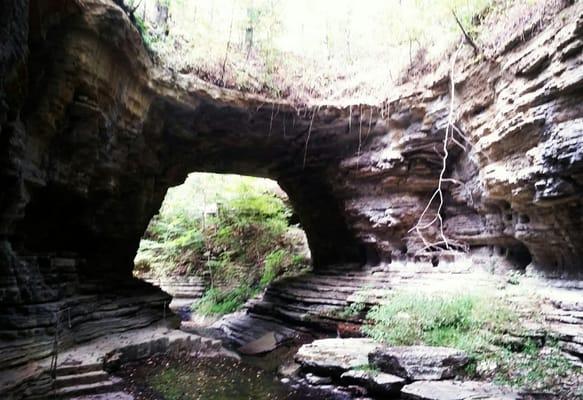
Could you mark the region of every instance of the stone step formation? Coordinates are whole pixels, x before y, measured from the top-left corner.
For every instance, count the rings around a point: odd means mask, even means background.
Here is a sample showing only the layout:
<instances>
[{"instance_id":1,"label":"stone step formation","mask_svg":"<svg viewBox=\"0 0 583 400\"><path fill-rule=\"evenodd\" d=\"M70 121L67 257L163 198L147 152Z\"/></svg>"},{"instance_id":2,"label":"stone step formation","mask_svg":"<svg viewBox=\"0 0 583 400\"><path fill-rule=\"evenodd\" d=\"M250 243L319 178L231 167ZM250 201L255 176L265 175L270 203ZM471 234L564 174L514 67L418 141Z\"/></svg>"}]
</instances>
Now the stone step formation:
<instances>
[{"instance_id":1,"label":"stone step formation","mask_svg":"<svg viewBox=\"0 0 583 400\"><path fill-rule=\"evenodd\" d=\"M208 286L202 278L197 276L190 276L188 277L180 276L156 279L144 277L140 278L160 288L165 292L172 296L172 300L169 305L169 308L180 316L182 320L187 320L190 315L192 305L203 296Z\"/></svg>"},{"instance_id":2,"label":"stone step formation","mask_svg":"<svg viewBox=\"0 0 583 400\"><path fill-rule=\"evenodd\" d=\"M82 398L82 397L107 393L118 393L122 383L120 378L114 377L104 370L104 363L80 363L74 365L62 364L55 369L55 378L52 384L52 388L45 394L33 396L30 399L37 400Z\"/></svg>"},{"instance_id":3,"label":"stone step formation","mask_svg":"<svg viewBox=\"0 0 583 400\"><path fill-rule=\"evenodd\" d=\"M221 341L188 333L175 329L170 329L164 322L153 326L104 336L61 352L58 356L58 363L54 371L55 379L52 379L52 358L43 359L33 364L11 370L10 374L0 375L0 395L10 398L27 398L43 400L56 398L67 399L79 397L103 395L103 399L115 398L124 399L124 395L120 392L122 381L109 373L125 363L142 360L157 354L182 355L196 357L217 355L223 351Z\"/></svg>"},{"instance_id":4,"label":"stone step formation","mask_svg":"<svg viewBox=\"0 0 583 400\"><path fill-rule=\"evenodd\" d=\"M472 263L435 266L429 264L394 264L389 265L363 268L353 265L336 266L329 269L322 269L297 277L285 279L269 286L262 297L249 302L245 311L227 316L213 325L220 335L237 347L253 342L269 332L274 332L279 344L295 340L302 341L315 335L362 336L360 329L367 311L373 306L382 303L396 288L426 294L439 290L488 290L494 292L507 284L505 275L498 275L479 269ZM580 281L552 280L523 278L523 285L528 285L542 300L541 315L545 318L539 324L533 323L527 332L535 340L542 340L546 337L557 339L565 355L577 364L583 363L583 285ZM351 311L350 306L358 303L357 311ZM515 299L519 305L521 299Z\"/></svg>"},{"instance_id":5,"label":"stone step formation","mask_svg":"<svg viewBox=\"0 0 583 400\"><path fill-rule=\"evenodd\" d=\"M57 369L57 376L55 382L55 388L45 399L64 399L77 398L84 396L118 392L122 385L122 379L111 376L106 372L101 370L83 373L73 373L66 375L61 372Z\"/></svg>"}]
</instances>

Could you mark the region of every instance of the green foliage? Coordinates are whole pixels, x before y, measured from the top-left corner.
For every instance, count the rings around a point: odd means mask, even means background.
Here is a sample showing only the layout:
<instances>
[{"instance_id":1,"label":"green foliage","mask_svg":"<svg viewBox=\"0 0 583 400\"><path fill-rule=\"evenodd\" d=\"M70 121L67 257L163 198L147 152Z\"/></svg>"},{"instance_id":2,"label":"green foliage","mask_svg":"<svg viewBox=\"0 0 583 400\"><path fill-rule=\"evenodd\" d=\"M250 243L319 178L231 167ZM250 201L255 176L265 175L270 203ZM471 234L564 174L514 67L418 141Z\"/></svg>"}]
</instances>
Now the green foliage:
<instances>
[{"instance_id":1,"label":"green foliage","mask_svg":"<svg viewBox=\"0 0 583 400\"><path fill-rule=\"evenodd\" d=\"M289 209L285 205L282 200L272 195L254 191L248 184L242 184L239 188L238 195L227 201L218 216L216 223L217 230L215 234L209 238L213 248L229 252L232 258L240 264L261 265L269 255L272 259L278 256L271 253L275 250L285 246L284 235L288 227L287 219L290 213ZM273 268L273 259L270 263L270 268ZM279 258L283 257L279 252Z\"/></svg>"},{"instance_id":2,"label":"green foliage","mask_svg":"<svg viewBox=\"0 0 583 400\"><path fill-rule=\"evenodd\" d=\"M154 41L155 40L151 35L149 31L149 29L146 23L143 19L136 15L135 20L135 24L142 38L144 44L147 49L151 51L153 47Z\"/></svg>"},{"instance_id":3,"label":"green foliage","mask_svg":"<svg viewBox=\"0 0 583 400\"><path fill-rule=\"evenodd\" d=\"M503 0L372 0L357 6L349 0L337 0L332 7L329 2L316 2L309 0L225 0L218 5L215 0L164 0L170 13L163 35L159 34L154 7L159 0L143 0L135 15L145 15L147 29L139 29L164 63L175 71L187 74L193 73L215 84L245 91L262 93L275 97L287 97L305 104L314 99L338 100L353 97L383 100L387 96L393 79L414 61L413 57L418 50L427 49L432 61L441 60L445 51L460 38L460 32L451 11L455 11L466 30L476 37L487 24L483 21L492 13L501 13L513 3Z\"/></svg>"},{"instance_id":4,"label":"green foliage","mask_svg":"<svg viewBox=\"0 0 583 400\"><path fill-rule=\"evenodd\" d=\"M241 308L245 302L259 292L259 288L244 284L242 285L230 290L221 290L214 288L208 289L200 300L193 304L193 310L202 315L221 315L234 312Z\"/></svg>"},{"instance_id":5,"label":"green foliage","mask_svg":"<svg viewBox=\"0 0 583 400\"><path fill-rule=\"evenodd\" d=\"M266 286L276 278L280 273L283 267L284 259L286 255L285 251L281 249L275 251L268 254L265 259L265 265L263 274L261 277L260 283L262 286Z\"/></svg>"},{"instance_id":6,"label":"green foliage","mask_svg":"<svg viewBox=\"0 0 583 400\"><path fill-rule=\"evenodd\" d=\"M342 318L352 318L360 316L366 308L366 304L363 302L356 301L351 303L340 312L339 315Z\"/></svg>"},{"instance_id":7,"label":"green foliage","mask_svg":"<svg viewBox=\"0 0 583 400\"><path fill-rule=\"evenodd\" d=\"M283 200L274 194L277 189L272 181L235 176L221 176L210 174L191 174L183 186L169 190L159 215L153 218L141 242L135 262L136 274L146 273L161 277L172 275L194 274L204 277L211 287L203 300L196 307L199 312L207 314L222 314L238 309L247 299L276 279L286 275L298 273L306 268L308 260L301 254L296 253L299 238L288 235L290 210Z\"/></svg>"},{"instance_id":8,"label":"green foliage","mask_svg":"<svg viewBox=\"0 0 583 400\"><path fill-rule=\"evenodd\" d=\"M195 222L190 220L184 215L175 215L169 218L161 217L154 218L150 224L150 228L141 242L135 261L136 272L152 272L158 276L171 274L173 270L196 265L196 254L202 252L205 246L203 234Z\"/></svg>"},{"instance_id":9,"label":"green foliage","mask_svg":"<svg viewBox=\"0 0 583 400\"><path fill-rule=\"evenodd\" d=\"M513 319L512 312L501 303L492 298L469 294L441 295L432 296L416 293L402 291L396 293L388 299L387 303L379 306L373 307L367 316L372 323L364 327L365 332L376 339L398 345L410 345L424 343L439 346L452 346L470 350L474 350L487 342L490 331L498 332L504 330Z\"/></svg>"},{"instance_id":10,"label":"green foliage","mask_svg":"<svg viewBox=\"0 0 583 400\"><path fill-rule=\"evenodd\" d=\"M364 364L351 368L353 370L366 372L372 375L376 375L380 372L379 368L375 365L367 364Z\"/></svg>"},{"instance_id":11,"label":"green foliage","mask_svg":"<svg viewBox=\"0 0 583 400\"><path fill-rule=\"evenodd\" d=\"M466 374L471 377L494 378L497 382L522 388L542 390L551 387L573 372L575 368L561 354L556 345L550 340L545 347L532 340L516 338L521 343L503 341L503 336L510 332L521 334L519 317L507 303L490 293L456 294L440 294L430 295L397 290L384 304L372 308L367 316L369 323L363 328L364 332L375 339L395 345L406 345L421 344L453 347L465 350L473 360L466 368ZM479 366L483 363L494 365L489 376L484 376Z\"/></svg>"},{"instance_id":12,"label":"green foliage","mask_svg":"<svg viewBox=\"0 0 583 400\"><path fill-rule=\"evenodd\" d=\"M528 341L522 351L516 352L503 347L494 352L487 355L487 357L492 359L497 365L497 370L494 378L497 383L522 388L527 388L533 390L543 390L560 384L563 379L574 373L576 369L561 353L556 344L551 344L542 348L533 341ZM479 358L486 358L482 354Z\"/></svg>"}]
</instances>

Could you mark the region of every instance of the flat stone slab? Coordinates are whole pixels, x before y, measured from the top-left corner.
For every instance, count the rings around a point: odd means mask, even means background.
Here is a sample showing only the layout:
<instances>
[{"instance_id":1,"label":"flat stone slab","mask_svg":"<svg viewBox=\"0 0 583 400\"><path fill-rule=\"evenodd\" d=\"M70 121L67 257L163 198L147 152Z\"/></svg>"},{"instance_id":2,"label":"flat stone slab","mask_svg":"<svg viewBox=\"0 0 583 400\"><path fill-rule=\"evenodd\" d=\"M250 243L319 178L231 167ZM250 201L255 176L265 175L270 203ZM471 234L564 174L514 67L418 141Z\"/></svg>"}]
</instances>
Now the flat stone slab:
<instances>
[{"instance_id":1,"label":"flat stone slab","mask_svg":"<svg viewBox=\"0 0 583 400\"><path fill-rule=\"evenodd\" d=\"M371 339L355 338L346 338L342 339L325 339L317 340L309 344L303 345L299 350L295 357L296 361L306 368L331 374L339 374L359 366L367 365L369 361L368 358L369 353L379 347L378 343Z\"/></svg>"},{"instance_id":2,"label":"flat stone slab","mask_svg":"<svg viewBox=\"0 0 583 400\"><path fill-rule=\"evenodd\" d=\"M418 381L402 387L401 394L403 399L412 400L473 400L477 399L484 400L519 400L520 396L517 393L506 391L494 385L487 383L471 381L464 382L446 381Z\"/></svg>"},{"instance_id":3,"label":"flat stone slab","mask_svg":"<svg viewBox=\"0 0 583 400\"><path fill-rule=\"evenodd\" d=\"M332 379L329 377L323 377L308 373L305 377L306 381L312 385L327 385L332 383Z\"/></svg>"},{"instance_id":4,"label":"flat stone slab","mask_svg":"<svg viewBox=\"0 0 583 400\"><path fill-rule=\"evenodd\" d=\"M127 393L123 392L114 392L110 393L101 394L82 396L73 398L70 400L134 400L135 398L131 395Z\"/></svg>"},{"instance_id":5,"label":"flat stone slab","mask_svg":"<svg viewBox=\"0 0 583 400\"><path fill-rule=\"evenodd\" d=\"M469 358L463 351L456 349L444 347L420 346L400 346L396 347L378 347L372 350L369 356L369 360L370 364L378 367L381 371L414 381L421 380L439 380L452 378L456 376L457 372L469 362Z\"/></svg>"},{"instance_id":6,"label":"flat stone slab","mask_svg":"<svg viewBox=\"0 0 583 400\"><path fill-rule=\"evenodd\" d=\"M267 333L256 340L246 344L238 349L238 352L243 354L250 355L255 355L264 353L272 351L278 347L278 343L274 331Z\"/></svg>"},{"instance_id":7,"label":"flat stone slab","mask_svg":"<svg viewBox=\"0 0 583 400\"><path fill-rule=\"evenodd\" d=\"M361 370L349 370L341 375L341 379L348 384L354 384L365 387L372 392L382 394L398 393L405 384L405 380L397 376L381 372Z\"/></svg>"}]
</instances>

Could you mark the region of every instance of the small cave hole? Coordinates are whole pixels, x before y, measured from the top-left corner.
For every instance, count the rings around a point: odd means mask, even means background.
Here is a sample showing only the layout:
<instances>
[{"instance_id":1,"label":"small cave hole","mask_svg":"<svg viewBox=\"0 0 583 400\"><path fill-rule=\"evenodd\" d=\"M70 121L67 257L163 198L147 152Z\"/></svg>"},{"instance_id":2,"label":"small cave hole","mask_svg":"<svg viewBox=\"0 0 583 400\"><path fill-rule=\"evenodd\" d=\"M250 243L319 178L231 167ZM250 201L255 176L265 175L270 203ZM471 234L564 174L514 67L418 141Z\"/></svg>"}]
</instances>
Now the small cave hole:
<instances>
[{"instance_id":1,"label":"small cave hole","mask_svg":"<svg viewBox=\"0 0 583 400\"><path fill-rule=\"evenodd\" d=\"M487 108L485 105L480 105L476 107L472 110L472 115L476 116L484 112Z\"/></svg>"},{"instance_id":2,"label":"small cave hole","mask_svg":"<svg viewBox=\"0 0 583 400\"><path fill-rule=\"evenodd\" d=\"M530 223L530 218L525 214L521 214L519 217L519 222L523 224L527 224Z\"/></svg>"},{"instance_id":3,"label":"small cave hole","mask_svg":"<svg viewBox=\"0 0 583 400\"><path fill-rule=\"evenodd\" d=\"M375 246L371 243L368 243L364 245L364 250L365 254L366 264L373 266L379 265L381 262L381 258Z\"/></svg>"},{"instance_id":4,"label":"small cave hole","mask_svg":"<svg viewBox=\"0 0 583 400\"><path fill-rule=\"evenodd\" d=\"M519 243L507 249L507 257L510 262L518 269L524 270L532 261L532 256L528 248L522 243Z\"/></svg>"}]
</instances>

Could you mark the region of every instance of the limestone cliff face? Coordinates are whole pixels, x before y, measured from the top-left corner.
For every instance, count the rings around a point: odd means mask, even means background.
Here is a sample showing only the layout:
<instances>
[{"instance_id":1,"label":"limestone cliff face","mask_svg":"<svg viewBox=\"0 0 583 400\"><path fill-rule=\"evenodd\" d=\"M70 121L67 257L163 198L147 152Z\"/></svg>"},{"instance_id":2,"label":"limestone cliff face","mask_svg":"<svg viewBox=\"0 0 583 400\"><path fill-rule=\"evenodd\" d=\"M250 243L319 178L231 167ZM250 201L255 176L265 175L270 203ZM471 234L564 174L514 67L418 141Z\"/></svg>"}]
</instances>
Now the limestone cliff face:
<instances>
[{"instance_id":1,"label":"limestone cliff face","mask_svg":"<svg viewBox=\"0 0 583 400\"><path fill-rule=\"evenodd\" d=\"M190 171L239 173L274 178L286 190L305 227L316 267L346 262L378 262L400 258L440 260L454 253L425 248L417 233L411 231L436 187L442 163L442 143L449 114L451 87L448 62L422 81L403 85L384 105L322 106L305 109L212 87L187 77L171 76L152 65L135 30L122 10L109 0L6 1L0 17L0 211L0 319L2 323L0 369L15 366L50 353L58 310L68 310L74 314L69 335L81 340L109 331L142 325L162 317L168 299L150 286L132 281L132 261L142 233L159 206L168 187L181 183ZM517 34L502 51L486 60L474 57L470 48L462 50L454 73L456 141L450 143L442 214L446 236L468 251L494 245L522 267L531 264L535 269L556 274L580 274L583 255L583 5L579 2L560 13L554 22L535 35ZM437 240L436 230L426 231L429 240Z\"/></svg>"},{"instance_id":2,"label":"limestone cliff face","mask_svg":"<svg viewBox=\"0 0 583 400\"><path fill-rule=\"evenodd\" d=\"M455 92L454 137L461 146L452 143L446 173L444 219L446 237L474 248L481 246L496 246L524 267L531 262L534 268L557 274L564 272L581 273L583 211L582 207L583 137L583 17L581 3L567 9L539 34L523 43L515 41L487 60L472 60L470 49L459 57L462 61L454 74ZM360 156L341 160L336 178L350 225L361 239L374 245L382 254L407 256L424 245L416 232L407 233L415 224L435 187L443 153L442 142L449 112L451 85L448 75L450 65L443 65L443 72L432 75L426 81L400 93L397 99L389 103L385 132L370 139ZM439 239L435 233L427 235L435 241Z\"/></svg>"}]
</instances>

